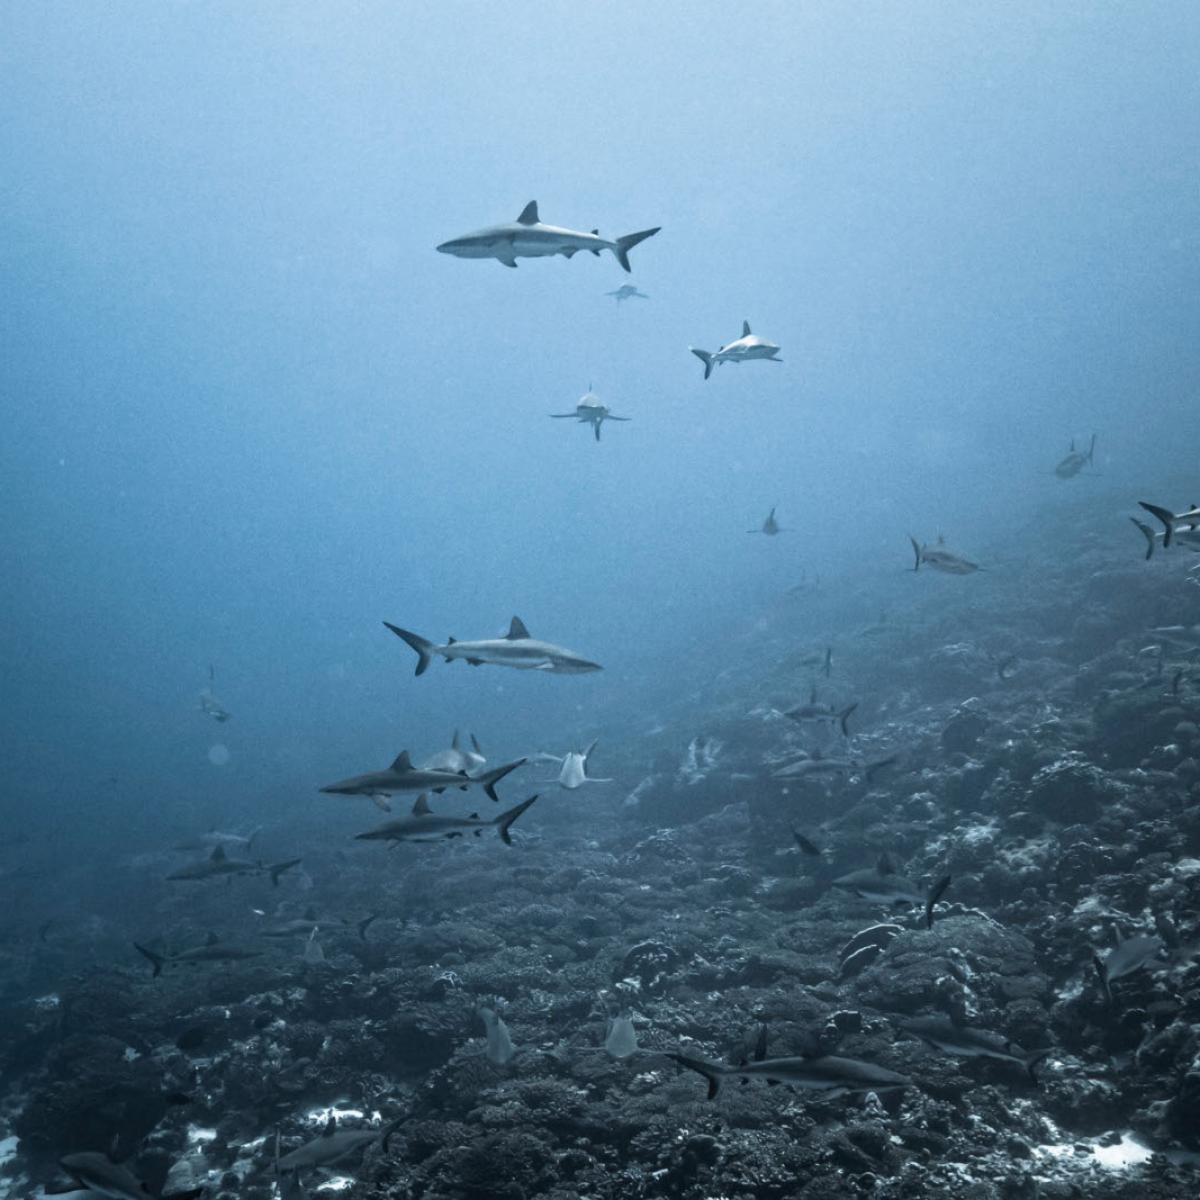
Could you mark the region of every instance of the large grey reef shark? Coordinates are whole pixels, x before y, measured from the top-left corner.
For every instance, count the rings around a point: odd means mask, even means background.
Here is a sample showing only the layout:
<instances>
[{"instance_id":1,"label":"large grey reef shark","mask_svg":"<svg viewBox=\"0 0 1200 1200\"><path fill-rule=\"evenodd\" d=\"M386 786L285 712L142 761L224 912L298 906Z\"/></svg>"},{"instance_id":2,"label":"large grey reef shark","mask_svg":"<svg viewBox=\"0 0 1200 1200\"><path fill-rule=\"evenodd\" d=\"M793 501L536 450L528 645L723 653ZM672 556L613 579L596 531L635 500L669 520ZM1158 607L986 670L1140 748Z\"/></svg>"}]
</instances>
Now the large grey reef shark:
<instances>
[{"instance_id":1,"label":"large grey reef shark","mask_svg":"<svg viewBox=\"0 0 1200 1200\"><path fill-rule=\"evenodd\" d=\"M450 637L445 645L437 645L411 632L384 621L385 626L409 645L419 655L415 673L418 677L424 673L433 657L440 656L448 663L460 658L473 665L489 664L564 674L579 674L603 669L598 665L562 647L532 638L523 622L515 615L511 621L509 631L503 638L462 641Z\"/></svg>"},{"instance_id":2,"label":"large grey reef shark","mask_svg":"<svg viewBox=\"0 0 1200 1200\"><path fill-rule=\"evenodd\" d=\"M570 413L550 414L552 419L573 419L592 425L596 442L601 441L601 425L606 420L627 422L633 418L617 416L611 413L607 406L601 403L598 397L592 392L590 383L588 391L578 402L575 411Z\"/></svg>"},{"instance_id":3,"label":"large grey reef shark","mask_svg":"<svg viewBox=\"0 0 1200 1200\"><path fill-rule=\"evenodd\" d=\"M539 218L537 201L530 201L515 221L485 228L442 243L436 250L462 258L494 258L507 267L517 268L517 257L540 257L560 254L569 259L578 251L585 250L597 256L604 250L610 250L627 273L631 271L628 253L637 244L659 232L660 226L620 237L613 242L600 237L598 230L584 232L542 223Z\"/></svg>"},{"instance_id":4,"label":"large grey reef shark","mask_svg":"<svg viewBox=\"0 0 1200 1200\"><path fill-rule=\"evenodd\" d=\"M356 836L356 840L375 840L399 842L431 842L449 838L461 837L473 832L478 838L486 828L495 827L503 843L511 845L510 827L538 798L537 794L491 819L482 819L476 813L464 818L436 815L430 811L426 794L417 797L410 815L392 820Z\"/></svg>"},{"instance_id":5,"label":"large grey reef shark","mask_svg":"<svg viewBox=\"0 0 1200 1200\"><path fill-rule=\"evenodd\" d=\"M320 791L327 794L362 795L376 800L393 794L432 791L438 794L452 787L464 790L477 783L494 802L499 800L494 786L509 773L525 763L524 758L475 775L468 774L466 770L458 771L435 770L418 768L413 765L408 751L402 751L388 768L348 778L322 787Z\"/></svg>"},{"instance_id":6,"label":"large grey reef shark","mask_svg":"<svg viewBox=\"0 0 1200 1200\"><path fill-rule=\"evenodd\" d=\"M729 362L739 363L754 360L782 362L777 356L780 349L778 345L752 333L748 321L744 321L742 337L722 346L714 353L692 347L688 347L704 364L704 379L708 380L714 366Z\"/></svg>"},{"instance_id":7,"label":"large grey reef shark","mask_svg":"<svg viewBox=\"0 0 1200 1200\"><path fill-rule=\"evenodd\" d=\"M1175 515L1168 509L1145 502L1139 502L1140 507L1149 512L1164 524L1163 547L1169 547L1174 539L1179 535L1179 526L1183 526L1193 534L1200 526L1200 505L1192 504L1190 509Z\"/></svg>"}]
</instances>

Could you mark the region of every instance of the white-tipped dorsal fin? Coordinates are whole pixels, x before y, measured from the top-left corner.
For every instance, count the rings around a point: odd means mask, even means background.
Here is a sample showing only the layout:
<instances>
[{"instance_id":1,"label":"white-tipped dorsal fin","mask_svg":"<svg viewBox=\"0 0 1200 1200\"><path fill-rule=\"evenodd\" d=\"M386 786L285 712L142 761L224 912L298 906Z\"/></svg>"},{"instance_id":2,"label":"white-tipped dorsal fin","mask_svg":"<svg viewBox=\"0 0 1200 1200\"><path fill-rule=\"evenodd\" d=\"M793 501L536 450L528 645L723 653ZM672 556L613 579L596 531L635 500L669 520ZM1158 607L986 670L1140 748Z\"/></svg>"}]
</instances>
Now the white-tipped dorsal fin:
<instances>
[{"instance_id":1,"label":"white-tipped dorsal fin","mask_svg":"<svg viewBox=\"0 0 1200 1200\"><path fill-rule=\"evenodd\" d=\"M393 762L391 769L395 771L411 771L413 767L409 752L404 749L396 758Z\"/></svg>"},{"instance_id":2,"label":"white-tipped dorsal fin","mask_svg":"<svg viewBox=\"0 0 1200 1200\"><path fill-rule=\"evenodd\" d=\"M429 806L427 793L420 793L414 802L412 810L412 815L417 816L426 815L430 815L431 811Z\"/></svg>"},{"instance_id":3,"label":"white-tipped dorsal fin","mask_svg":"<svg viewBox=\"0 0 1200 1200\"><path fill-rule=\"evenodd\" d=\"M511 620L509 632L506 636L506 640L518 640L529 639L531 635L522 620L518 617L514 615Z\"/></svg>"},{"instance_id":4,"label":"white-tipped dorsal fin","mask_svg":"<svg viewBox=\"0 0 1200 1200\"><path fill-rule=\"evenodd\" d=\"M538 206L536 200L529 202L522 211L517 220L518 223L525 225L531 225L539 223Z\"/></svg>"},{"instance_id":5,"label":"white-tipped dorsal fin","mask_svg":"<svg viewBox=\"0 0 1200 1200\"><path fill-rule=\"evenodd\" d=\"M210 857L210 861L216 862L220 862L224 861L226 857L224 849L222 845L218 844L211 853Z\"/></svg>"},{"instance_id":6,"label":"white-tipped dorsal fin","mask_svg":"<svg viewBox=\"0 0 1200 1200\"><path fill-rule=\"evenodd\" d=\"M749 325L748 321L743 321L743 330L742 337L751 336L751 329Z\"/></svg>"}]
</instances>

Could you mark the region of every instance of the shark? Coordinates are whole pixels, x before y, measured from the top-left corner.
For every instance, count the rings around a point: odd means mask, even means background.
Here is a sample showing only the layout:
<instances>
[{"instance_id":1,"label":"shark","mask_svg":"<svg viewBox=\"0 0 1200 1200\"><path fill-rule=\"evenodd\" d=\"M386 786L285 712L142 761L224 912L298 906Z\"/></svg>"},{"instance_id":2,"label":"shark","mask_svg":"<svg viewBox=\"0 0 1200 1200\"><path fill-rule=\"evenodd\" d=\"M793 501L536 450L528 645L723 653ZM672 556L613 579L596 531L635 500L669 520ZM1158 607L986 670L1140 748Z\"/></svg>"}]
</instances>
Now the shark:
<instances>
[{"instance_id":1,"label":"shark","mask_svg":"<svg viewBox=\"0 0 1200 1200\"><path fill-rule=\"evenodd\" d=\"M1190 508L1179 514L1175 514L1163 507L1139 501L1139 506L1154 516L1164 524L1163 549L1170 546L1177 533L1177 526L1186 526L1188 530L1194 532L1200 529L1200 505L1192 504Z\"/></svg>"},{"instance_id":2,"label":"shark","mask_svg":"<svg viewBox=\"0 0 1200 1200\"><path fill-rule=\"evenodd\" d=\"M628 254L631 249L659 232L662 227L655 227L619 237L613 242L600 237L598 230L583 232L541 223L537 201L530 201L514 222L487 227L440 244L436 247L439 252L462 258L494 258L507 267L516 269L518 257L546 257L560 254L569 259L581 249L598 256L605 250L611 251L626 273L631 272Z\"/></svg>"},{"instance_id":3,"label":"shark","mask_svg":"<svg viewBox=\"0 0 1200 1200\"><path fill-rule=\"evenodd\" d=\"M786 530L778 524L775 514L777 506L772 506L768 515L759 528L746 531L751 534L756 534L760 533L769 536L774 536Z\"/></svg>"},{"instance_id":4,"label":"shark","mask_svg":"<svg viewBox=\"0 0 1200 1200\"><path fill-rule=\"evenodd\" d=\"M638 298L649 299L647 295L641 292L633 284L624 284L615 290L605 293L608 296L615 297L618 304L630 298Z\"/></svg>"},{"instance_id":5,"label":"shark","mask_svg":"<svg viewBox=\"0 0 1200 1200\"><path fill-rule=\"evenodd\" d=\"M980 570L979 565L969 561L945 549L943 536L939 535L936 545L932 546L925 544L920 546L910 534L910 539L915 555L914 571L918 571L922 565L943 573L962 575L970 574Z\"/></svg>"},{"instance_id":6,"label":"shark","mask_svg":"<svg viewBox=\"0 0 1200 1200\"><path fill-rule=\"evenodd\" d=\"M1200 527L1177 528L1172 531L1156 531L1137 518L1131 517L1130 521L1140 530L1147 542L1147 548L1145 558L1148 562L1152 558L1155 548L1161 545L1164 549L1173 542L1195 552L1200 552Z\"/></svg>"},{"instance_id":7,"label":"shark","mask_svg":"<svg viewBox=\"0 0 1200 1200\"><path fill-rule=\"evenodd\" d=\"M1035 1067L1049 1055L1049 1050L1029 1054L1014 1042L992 1032L958 1025L946 1017L929 1016L900 1021L900 1028L935 1049L955 1057L966 1058L987 1058L1012 1063L1022 1067L1033 1082L1037 1082Z\"/></svg>"},{"instance_id":8,"label":"shark","mask_svg":"<svg viewBox=\"0 0 1200 1200\"><path fill-rule=\"evenodd\" d=\"M147 1184L125 1166L114 1162L102 1153L88 1151L65 1155L58 1161L63 1170L89 1194L108 1198L112 1200L148 1200L153 1194ZM171 1200L193 1200L204 1192L203 1187L173 1194Z\"/></svg>"},{"instance_id":9,"label":"shark","mask_svg":"<svg viewBox=\"0 0 1200 1200\"><path fill-rule=\"evenodd\" d=\"M407 1118L399 1118L381 1129L338 1129L336 1117L331 1114L321 1133L316 1137L277 1159L276 1168L278 1172L295 1171L330 1166L376 1142L380 1142L386 1152L391 1136Z\"/></svg>"},{"instance_id":10,"label":"shark","mask_svg":"<svg viewBox=\"0 0 1200 1200\"><path fill-rule=\"evenodd\" d=\"M471 750L464 750L460 742L459 731L455 729L450 748L439 752L417 765L419 770L465 773L473 777L480 772L487 763L479 743L474 734L470 734Z\"/></svg>"},{"instance_id":11,"label":"shark","mask_svg":"<svg viewBox=\"0 0 1200 1200\"><path fill-rule=\"evenodd\" d=\"M1112 1006L1113 998L1111 984L1118 979L1131 975L1151 965L1160 956L1166 945L1160 937L1152 935L1136 935L1130 938L1124 938L1119 928L1114 928L1115 943L1103 957L1093 953L1093 964L1108 1004Z\"/></svg>"},{"instance_id":12,"label":"shark","mask_svg":"<svg viewBox=\"0 0 1200 1200\"><path fill-rule=\"evenodd\" d=\"M152 977L157 979L166 965L174 964L195 965L204 963L241 961L262 956L263 951L249 949L221 942L215 933L210 933L202 945L175 953L159 954L135 942L134 947L153 965Z\"/></svg>"},{"instance_id":13,"label":"shark","mask_svg":"<svg viewBox=\"0 0 1200 1200\"><path fill-rule=\"evenodd\" d=\"M571 751L561 757L545 754L539 756L541 761L561 763L561 768L556 779L544 781L548 783L556 782L563 790L575 790L588 783L601 784L614 782L613 780L590 777L587 772L590 757L598 743L594 740L583 752Z\"/></svg>"},{"instance_id":14,"label":"shark","mask_svg":"<svg viewBox=\"0 0 1200 1200\"><path fill-rule=\"evenodd\" d=\"M783 363L777 356L780 350L780 346L760 336L752 334L748 321L743 321L742 337L722 346L714 353L689 346L692 353L704 363L704 379L707 380L711 375L713 368L726 362L738 363L757 360Z\"/></svg>"},{"instance_id":15,"label":"shark","mask_svg":"<svg viewBox=\"0 0 1200 1200\"><path fill-rule=\"evenodd\" d=\"M829 757L815 751L811 756L799 760L775 771L772 777L779 779L801 779L832 775L862 772L867 782L872 783L875 773L893 764L898 760L896 755L871 762L849 757Z\"/></svg>"},{"instance_id":16,"label":"shark","mask_svg":"<svg viewBox=\"0 0 1200 1200\"><path fill-rule=\"evenodd\" d=\"M550 414L551 419L574 419L581 423L591 424L596 442L601 441L601 426L605 420L626 422L633 419L613 414L592 392L590 383L588 391L579 401L574 412L570 413Z\"/></svg>"},{"instance_id":17,"label":"shark","mask_svg":"<svg viewBox=\"0 0 1200 1200\"><path fill-rule=\"evenodd\" d=\"M854 871L833 880L832 886L849 891L863 899L893 907L900 905L924 908L926 928L932 928L934 908L953 880L950 875L940 876L928 893L921 892L915 883L898 873L889 855L883 854L875 867Z\"/></svg>"},{"instance_id":18,"label":"shark","mask_svg":"<svg viewBox=\"0 0 1200 1200\"><path fill-rule=\"evenodd\" d=\"M1077 450L1073 439L1071 442L1068 454L1055 466L1055 475L1060 479L1066 480L1077 476L1084 468L1092 464L1097 437L1093 433L1088 451Z\"/></svg>"},{"instance_id":19,"label":"shark","mask_svg":"<svg viewBox=\"0 0 1200 1200\"><path fill-rule=\"evenodd\" d=\"M297 858L266 866L260 861L232 858L227 855L223 844L217 844L209 857L178 869L166 877L168 881L195 881L217 877L269 873L273 886L278 886L280 876L289 869L300 864L303 859Z\"/></svg>"},{"instance_id":20,"label":"shark","mask_svg":"<svg viewBox=\"0 0 1200 1200\"><path fill-rule=\"evenodd\" d=\"M483 819L474 813L465 818L434 815L430 810L427 796L423 794L417 797L410 815L389 821L373 829L357 835L355 840L374 840L398 842L431 842L462 837L469 833L479 837L485 829L494 827L505 844L511 845L510 827L538 798L537 794L491 819Z\"/></svg>"},{"instance_id":21,"label":"shark","mask_svg":"<svg viewBox=\"0 0 1200 1200\"><path fill-rule=\"evenodd\" d=\"M839 711L830 705L816 702L816 687L811 690L809 702L784 712L784 716L801 724L840 726L843 736L848 738L848 719L858 707L857 700Z\"/></svg>"},{"instance_id":22,"label":"shark","mask_svg":"<svg viewBox=\"0 0 1200 1200\"><path fill-rule=\"evenodd\" d=\"M450 662L460 658L472 665L490 664L560 674L575 674L601 670L600 665L562 647L533 638L519 617L513 616L507 635L502 638L462 641L450 637L445 645L437 645L413 633L386 622L385 626L409 645L419 655L415 675L423 675L434 657L439 656Z\"/></svg>"},{"instance_id":23,"label":"shark","mask_svg":"<svg viewBox=\"0 0 1200 1200\"><path fill-rule=\"evenodd\" d=\"M733 1077L746 1081L758 1078L774 1084L785 1084L799 1089L837 1095L857 1092L894 1090L911 1087L911 1080L891 1070L859 1060L837 1056L765 1058L735 1066L729 1066L676 1053L666 1055L679 1064L704 1076L708 1082L708 1100L716 1099L725 1081Z\"/></svg>"},{"instance_id":24,"label":"shark","mask_svg":"<svg viewBox=\"0 0 1200 1200\"><path fill-rule=\"evenodd\" d=\"M493 801L500 800L494 788L499 781L526 762L524 758L473 776L464 771L458 772L415 768L406 749L398 755L389 768L352 777L321 787L320 791L325 794L364 795L376 800L395 794L432 791L439 794L450 788L465 790L474 784L480 785Z\"/></svg>"}]
</instances>

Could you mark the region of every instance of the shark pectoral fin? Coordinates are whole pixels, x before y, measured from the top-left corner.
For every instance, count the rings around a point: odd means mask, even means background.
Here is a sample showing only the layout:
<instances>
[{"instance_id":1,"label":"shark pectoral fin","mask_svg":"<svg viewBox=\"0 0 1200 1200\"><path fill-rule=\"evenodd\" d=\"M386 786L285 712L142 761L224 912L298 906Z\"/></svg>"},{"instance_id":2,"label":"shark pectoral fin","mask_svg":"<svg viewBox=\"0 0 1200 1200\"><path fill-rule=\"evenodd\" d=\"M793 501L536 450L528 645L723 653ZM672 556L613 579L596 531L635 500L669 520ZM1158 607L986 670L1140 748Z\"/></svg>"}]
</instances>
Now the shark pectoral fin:
<instances>
[{"instance_id":1,"label":"shark pectoral fin","mask_svg":"<svg viewBox=\"0 0 1200 1200\"><path fill-rule=\"evenodd\" d=\"M510 237L495 244L494 251L495 257L506 267L517 268L514 239Z\"/></svg>"}]
</instances>

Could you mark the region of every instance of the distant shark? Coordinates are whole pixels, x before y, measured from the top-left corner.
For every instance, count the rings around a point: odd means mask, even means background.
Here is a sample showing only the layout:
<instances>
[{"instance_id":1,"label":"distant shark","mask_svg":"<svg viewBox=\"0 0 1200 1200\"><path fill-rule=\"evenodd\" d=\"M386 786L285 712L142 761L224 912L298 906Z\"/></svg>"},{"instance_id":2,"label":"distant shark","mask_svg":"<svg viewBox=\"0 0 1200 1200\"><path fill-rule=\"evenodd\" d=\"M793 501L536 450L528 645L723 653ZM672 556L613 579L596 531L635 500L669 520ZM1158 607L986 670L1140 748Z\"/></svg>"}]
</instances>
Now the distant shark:
<instances>
[{"instance_id":1,"label":"distant shark","mask_svg":"<svg viewBox=\"0 0 1200 1200\"><path fill-rule=\"evenodd\" d=\"M952 881L949 875L941 876L925 894L910 880L899 874L888 855L884 854L880 858L876 867L854 871L833 880L832 886L849 891L866 900L892 907L903 905L924 909L926 928L932 928L934 909Z\"/></svg>"},{"instance_id":2,"label":"distant shark","mask_svg":"<svg viewBox=\"0 0 1200 1200\"><path fill-rule=\"evenodd\" d=\"M525 763L523 758L474 776L461 772L415 768L407 751L402 751L387 769L348 778L322 787L320 791L327 794L360 795L374 798L404 793L431 791L439 794L449 788L465 789L477 783L494 802L499 800L494 786L508 774Z\"/></svg>"},{"instance_id":3,"label":"distant shark","mask_svg":"<svg viewBox=\"0 0 1200 1200\"><path fill-rule=\"evenodd\" d=\"M549 414L554 419L573 419L592 425L596 442L601 441L601 426L605 420L626 422L633 418L616 416L592 393L590 383L589 390L579 401L574 412L559 414Z\"/></svg>"},{"instance_id":4,"label":"distant shark","mask_svg":"<svg viewBox=\"0 0 1200 1200\"><path fill-rule=\"evenodd\" d=\"M626 284L613 291L604 294L614 297L618 304L630 298L649 298L646 294L642 293L633 285Z\"/></svg>"},{"instance_id":5,"label":"distant shark","mask_svg":"<svg viewBox=\"0 0 1200 1200\"><path fill-rule=\"evenodd\" d=\"M1045 1051L1029 1054L1014 1042L992 1032L955 1024L950 1019L939 1016L913 1018L899 1022L901 1028L939 1051L960 1058L986 1058L1012 1063L1022 1067L1033 1082L1037 1082L1036 1067L1051 1051Z\"/></svg>"},{"instance_id":6,"label":"distant shark","mask_svg":"<svg viewBox=\"0 0 1200 1200\"><path fill-rule=\"evenodd\" d=\"M1086 466L1092 465L1097 436L1093 433L1089 448L1086 452L1076 449L1073 439L1068 453L1055 467L1055 473L1057 477L1064 480L1072 478L1079 474Z\"/></svg>"},{"instance_id":7,"label":"distant shark","mask_svg":"<svg viewBox=\"0 0 1200 1200\"><path fill-rule=\"evenodd\" d=\"M152 976L156 978L160 975L164 966L177 963L189 965L209 963L241 961L262 956L263 951L248 949L220 941L215 933L210 933L202 945L174 953L157 953L135 942L134 946L153 966Z\"/></svg>"},{"instance_id":8,"label":"distant shark","mask_svg":"<svg viewBox=\"0 0 1200 1200\"><path fill-rule=\"evenodd\" d=\"M486 828L496 828L501 840L511 845L510 826L538 799L537 794L492 819L481 819L476 813L464 818L436 815L431 812L426 795L422 794L415 801L410 815L395 819L366 832L356 835L356 840L374 840L404 842L430 842L461 837L473 832L478 838Z\"/></svg>"},{"instance_id":9,"label":"distant shark","mask_svg":"<svg viewBox=\"0 0 1200 1200\"><path fill-rule=\"evenodd\" d=\"M279 876L302 861L300 857L271 865L266 865L259 861L232 858L227 855L223 845L218 843L207 858L180 868L165 877L170 881L195 881L218 877L269 873L273 885L278 886Z\"/></svg>"},{"instance_id":10,"label":"distant shark","mask_svg":"<svg viewBox=\"0 0 1200 1200\"><path fill-rule=\"evenodd\" d=\"M931 546L927 544L921 545L910 534L910 539L915 555L914 571L918 571L922 565L943 573L964 575L976 572L981 569L978 565L951 552L945 548L943 537L939 535L936 545Z\"/></svg>"},{"instance_id":11,"label":"distant shark","mask_svg":"<svg viewBox=\"0 0 1200 1200\"><path fill-rule=\"evenodd\" d=\"M601 784L614 782L610 779L593 778L587 774L588 763L598 741L594 741L582 752L572 751L561 757L550 755L540 755L542 761L561 763L561 768L556 780L549 780L544 782L557 782L559 786L565 790L575 790L589 783Z\"/></svg>"},{"instance_id":12,"label":"distant shark","mask_svg":"<svg viewBox=\"0 0 1200 1200\"><path fill-rule=\"evenodd\" d=\"M330 1166L375 1142L380 1142L386 1151L391 1134L408 1118L401 1118L380 1129L338 1130L335 1116L331 1115L320 1135L276 1160L276 1172L294 1171Z\"/></svg>"},{"instance_id":13,"label":"distant shark","mask_svg":"<svg viewBox=\"0 0 1200 1200\"><path fill-rule=\"evenodd\" d=\"M409 645L419 655L415 675L423 675L433 656L442 656L448 663L460 658L472 665L490 664L564 674L584 673L602 669L599 664L589 661L564 648L532 638L520 617L513 616L508 634L504 638L464 641L451 638L443 645L438 645L385 621L385 626Z\"/></svg>"},{"instance_id":14,"label":"distant shark","mask_svg":"<svg viewBox=\"0 0 1200 1200\"><path fill-rule=\"evenodd\" d=\"M679 1064L704 1076L708 1082L708 1099L715 1099L726 1079L737 1078L747 1081L756 1078L772 1083L789 1085L799 1089L833 1094L900 1089L911 1086L911 1080L900 1074L867 1062L838 1056L794 1057L765 1059L744 1063L739 1066L728 1066L674 1053L666 1055Z\"/></svg>"},{"instance_id":15,"label":"distant shark","mask_svg":"<svg viewBox=\"0 0 1200 1200\"><path fill-rule=\"evenodd\" d=\"M473 734L469 734L472 750L462 750L460 742L459 731L455 729L450 749L439 752L417 765L419 770L449 771L455 773L464 773L473 777L479 773L486 764L486 760L479 743Z\"/></svg>"},{"instance_id":16,"label":"distant shark","mask_svg":"<svg viewBox=\"0 0 1200 1200\"><path fill-rule=\"evenodd\" d=\"M759 528L746 531L751 534L760 533L769 536L774 536L785 531L778 523L775 516L777 506L772 506L769 513L763 523Z\"/></svg>"},{"instance_id":17,"label":"distant shark","mask_svg":"<svg viewBox=\"0 0 1200 1200\"><path fill-rule=\"evenodd\" d=\"M704 378L708 380L714 366L729 362L739 363L754 360L782 362L777 356L780 349L778 345L752 333L748 322L744 322L742 336L728 344L721 346L717 352L713 353L692 347L688 347L704 364Z\"/></svg>"},{"instance_id":18,"label":"distant shark","mask_svg":"<svg viewBox=\"0 0 1200 1200\"><path fill-rule=\"evenodd\" d=\"M627 273L631 271L628 252L639 243L659 232L661 227L655 227L609 241L600 237L598 231L583 232L545 224L539 220L537 201L530 201L515 221L482 229L440 244L437 251L463 258L494 258L507 267L517 268L517 257L542 257L560 254L569 259L578 251L585 250L598 256L604 250L610 250Z\"/></svg>"}]
</instances>

